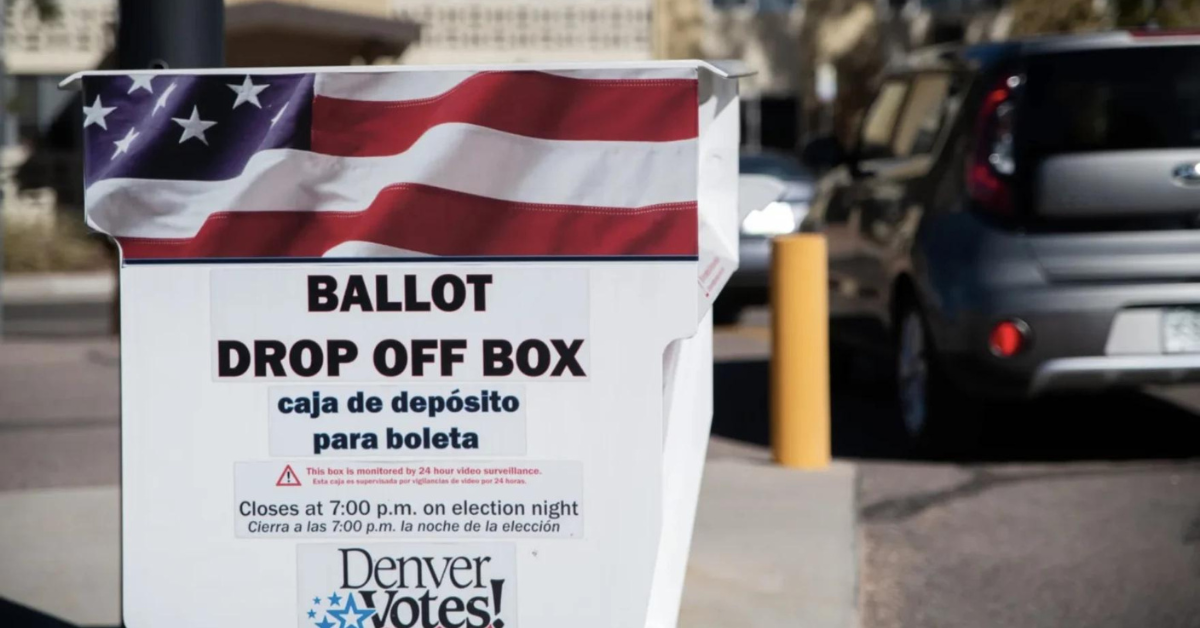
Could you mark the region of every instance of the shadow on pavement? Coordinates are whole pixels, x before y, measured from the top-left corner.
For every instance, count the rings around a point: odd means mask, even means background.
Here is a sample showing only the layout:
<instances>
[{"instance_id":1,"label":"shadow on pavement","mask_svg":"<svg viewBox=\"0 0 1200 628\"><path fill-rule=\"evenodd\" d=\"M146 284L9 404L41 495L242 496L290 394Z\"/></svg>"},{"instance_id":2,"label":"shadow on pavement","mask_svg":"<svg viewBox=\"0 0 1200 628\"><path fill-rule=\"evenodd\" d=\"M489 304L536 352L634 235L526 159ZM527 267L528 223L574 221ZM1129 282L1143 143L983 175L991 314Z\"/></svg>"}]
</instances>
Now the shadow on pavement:
<instances>
[{"instance_id":1,"label":"shadow on pavement","mask_svg":"<svg viewBox=\"0 0 1200 628\"><path fill-rule=\"evenodd\" d=\"M3 316L3 337L35 339L70 338L105 336L111 334L113 306L109 302L85 303L47 303L5 304L0 309Z\"/></svg>"},{"instance_id":2,"label":"shadow on pavement","mask_svg":"<svg viewBox=\"0 0 1200 628\"><path fill-rule=\"evenodd\" d=\"M1188 458L1200 456L1200 416L1187 408L1143 392L1125 391L1110 393L1051 398L1024 404L996 404L985 409L986 425L979 448L966 461L1041 461ZM831 322L832 449L835 457L874 459L902 459L911 457L906 450L894 407L887 336L882 326L872 318L836 317ZM768 409L768 363L764 360L718 363L715 367L714 434L761 445L769 444Z\"/></svg>"},{"instance_id":3,"label":"shadow on pavement","mask_svg":"<svg viewBox=\"0 0 1200 628\"><path fill-rule=\"evenodd\" d=\"M75 628L75 626L41 613L13 603L0 597L0 625L24 628Z\"/></svg>"}]
</instances>

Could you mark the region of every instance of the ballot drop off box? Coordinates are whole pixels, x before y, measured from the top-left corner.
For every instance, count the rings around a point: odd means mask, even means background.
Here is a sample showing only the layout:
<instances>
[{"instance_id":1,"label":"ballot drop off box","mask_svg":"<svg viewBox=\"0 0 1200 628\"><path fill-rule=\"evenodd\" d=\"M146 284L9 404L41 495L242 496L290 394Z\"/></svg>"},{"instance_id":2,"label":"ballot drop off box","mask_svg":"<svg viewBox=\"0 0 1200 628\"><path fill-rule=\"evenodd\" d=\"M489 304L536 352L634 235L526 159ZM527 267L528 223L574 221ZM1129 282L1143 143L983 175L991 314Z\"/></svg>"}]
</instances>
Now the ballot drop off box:
<instances>
[{"instance_id":1,"label":"ballot drop off box","mask_svg":"<svg viewBox=\"0 0 1200 628\"><path fill-rule=\"evenodd\" d=\"M84 91L86 221L120 245L122 606L128 628L238 626L272 628L553 628L672 627L676 622L712 409L711 304L737 265L738 70L703 62L431 68L420 67L92 72L69 79Z\"/></svg>"}]
</instances>

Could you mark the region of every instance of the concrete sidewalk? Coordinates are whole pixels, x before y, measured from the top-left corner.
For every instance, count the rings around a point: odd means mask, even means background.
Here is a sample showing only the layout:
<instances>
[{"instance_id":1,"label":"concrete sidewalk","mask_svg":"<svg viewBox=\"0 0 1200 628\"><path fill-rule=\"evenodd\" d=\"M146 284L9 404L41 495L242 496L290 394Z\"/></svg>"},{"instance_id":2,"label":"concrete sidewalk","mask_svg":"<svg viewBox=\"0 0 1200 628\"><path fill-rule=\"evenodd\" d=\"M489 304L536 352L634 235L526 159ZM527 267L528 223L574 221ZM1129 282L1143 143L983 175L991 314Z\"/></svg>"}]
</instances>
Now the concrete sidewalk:
<instances>
[{"instance_id":1,"label":"concrete sidewalk","mask_svg":"<svg viewBox=\"0 0 1200 628\"><path fill-rule=\"evenodd\" d=\"M847 628L857 627L856 470L850 463L836 462L827 471L813 472L787 470L773 464L767 449L713 436L709 445L679 623L684 628L782 627Z\"/></svg>"},{"instance_id":2,"label":"concrete sidewalk","mask_svg":"<svg viewBox=\"0 0 1200 628\"><path fill-rule=\"evenodd\" d=\"M80 625L114 626L119 624L119 534L116 342L99 340L22 341L0 344L0 596ZM680 625L686 628L722 628L796 626L819 628L852 628L856 627L855 468L842 462L823 472L793 472L771 465L766 449L715 437L710 441L683 601Z\"/></svg>"},{"instance_id":3,"label":"concrete sidewalk","mask_svg":"<svg viewBox=\"0 0 1200 628\"><path fill-rule=\"evenodd\" d=\"M0 492L0 554L5 558L0 564L0 597L81 626L120 626L119 493L114 487L63 488Z\"/></svg>"}]
</instances>

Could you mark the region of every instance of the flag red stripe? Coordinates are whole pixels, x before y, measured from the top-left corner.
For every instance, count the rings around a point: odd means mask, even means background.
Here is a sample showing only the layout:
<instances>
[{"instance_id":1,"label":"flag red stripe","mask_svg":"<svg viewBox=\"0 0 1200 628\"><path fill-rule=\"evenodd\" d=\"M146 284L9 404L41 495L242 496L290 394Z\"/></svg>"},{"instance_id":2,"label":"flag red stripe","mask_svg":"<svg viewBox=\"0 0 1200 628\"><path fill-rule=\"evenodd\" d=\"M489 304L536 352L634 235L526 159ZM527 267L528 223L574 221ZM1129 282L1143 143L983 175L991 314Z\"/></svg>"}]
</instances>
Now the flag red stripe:
<instances>
[{"instance_id":1,"label":"flag red stripe","mask_svg":"<svg viewBox=\"0 0 1200 628\"><path fill-rule=\"evenodd\" d=\"M659 142L697 138L698 133L697 104L697 81L688 79L640 79L618 80L578 79L537 72L497 72L475 74L444 94L427 99L393 102L351 100L317 95L313 101L312 151L339 156L378 156L398 154L408 149L426 130L443 123L468 123L539 139Z\"/></svg>"},{"instance_id":2,"label":"flag red stripe","mask_svg":"<svg viewBox=\"0 0 1200 628\"><path fill-rule=\"evenodd\" d=\"M698 254L696 202L675 203L632 209L545 205L509 202L421 185L403 184L387 187L364 212L261 211L232 211L212 214L194 237L185 239L119 238L125 259L172 259L242 257L319 257L332 248L347 241L364 241L441 256L633 256Z\"/></svg>"}]
</instances>

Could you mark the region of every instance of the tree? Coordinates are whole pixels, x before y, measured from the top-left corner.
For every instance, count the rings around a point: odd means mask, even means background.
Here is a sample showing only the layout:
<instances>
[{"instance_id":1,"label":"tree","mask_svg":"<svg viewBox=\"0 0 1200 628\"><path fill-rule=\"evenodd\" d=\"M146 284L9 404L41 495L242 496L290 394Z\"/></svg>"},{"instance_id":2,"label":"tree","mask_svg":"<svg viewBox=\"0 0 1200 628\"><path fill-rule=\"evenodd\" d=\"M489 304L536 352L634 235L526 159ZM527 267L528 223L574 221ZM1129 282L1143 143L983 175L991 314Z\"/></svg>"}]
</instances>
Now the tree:
<instances>
[{"instance_id":1,"label":"tree","mask_svg":"<svg viewBox=\"0 0 1200 628\"><path fill-rule=\"evenodd\" d=\"M1172 29L1200 26L1200 0L1112 0L1098 5L1094 0L1017 0L1013 6L1013 36L1025 36L1043 34L1092 32L1113 28L1123 29L1153 27Z\"/></svg>"},{"instance_id":2,"label":"tree","mask_svg":"<svg viewBox=\"0 0 1200 628\"><path fill-rule=\"evenodd\" d=\"M852 144L860 115L869 103L888 52L886 25L878 16L878 4L870 0L809 0L805 6L806 14L801 38L802 46L801 55L806 61L806 74L802 89L802 101L804 108L805 129L833 133L846 147ZM837 94L832 110L832 128L824 129L821 122L823 104L817 102L815 87L815 71L822 64L832 65L837 75Z\"/></svg>"},{"instance_id":3,"label":"tree","mask_svg":"<svg viewBox=\"0 0 1200 628\"><path fill-rule=\"evenodd\" d=\"M1115 25L1120 28L1132 28L1151 24L1168 29L1194 27L1200 24L1200 1L1193 0L1115 0Z\"/></svg>"}]
</instances>

